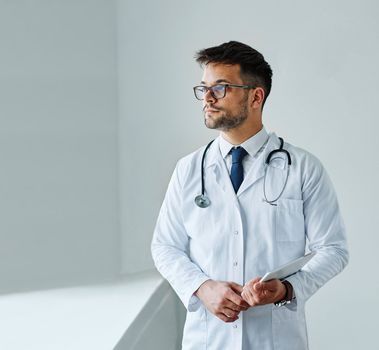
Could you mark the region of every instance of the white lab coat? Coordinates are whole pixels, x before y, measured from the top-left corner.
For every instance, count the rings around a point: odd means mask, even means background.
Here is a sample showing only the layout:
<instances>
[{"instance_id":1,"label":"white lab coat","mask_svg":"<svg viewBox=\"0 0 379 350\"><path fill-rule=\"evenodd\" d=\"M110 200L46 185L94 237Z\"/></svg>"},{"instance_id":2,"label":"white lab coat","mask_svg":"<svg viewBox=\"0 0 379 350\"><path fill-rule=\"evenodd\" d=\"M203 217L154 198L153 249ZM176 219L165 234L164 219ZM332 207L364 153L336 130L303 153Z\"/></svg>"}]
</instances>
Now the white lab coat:
<instances>
[{"instance_id":1,"label":"white lab coat","mask_svg":"<svg viewBox=\"0 0 379 350\"><path fill-rule=\"evenodd\" d=\"M207 208L199 208L193 200L201 191L201 159L205 146L179 161L172 176L157 222L151 248L156 267L177 293L187 309L182 345L184 350L308 350L308 343L304 309L306 300L330 279L341 271L349 261L344 226L333 187L319 160L309 153L284 142L284 149L288 150L292 158L287 186L276 207L263 201L264 162L270 150L279 148L280 142L276 134L270 134L266 147L257 157L245 177L237 194L233 190L228 171L220 153L218 137L206 154L204 177L206 192L212 204ZM318 253L302 270L286 279L293 285L297 301L278 309L273 304L251 308L241 313L239 319L233 323L225 323L208 311L194 293L201 284L209 278L224 281L233 281L241 285L258 276L304 254L307 248ZM266 181L266 190L268 199L275 197L281 190L287 169L287 161L283 153L277 153L268 170Z\"/></svg>"}]
</instances>

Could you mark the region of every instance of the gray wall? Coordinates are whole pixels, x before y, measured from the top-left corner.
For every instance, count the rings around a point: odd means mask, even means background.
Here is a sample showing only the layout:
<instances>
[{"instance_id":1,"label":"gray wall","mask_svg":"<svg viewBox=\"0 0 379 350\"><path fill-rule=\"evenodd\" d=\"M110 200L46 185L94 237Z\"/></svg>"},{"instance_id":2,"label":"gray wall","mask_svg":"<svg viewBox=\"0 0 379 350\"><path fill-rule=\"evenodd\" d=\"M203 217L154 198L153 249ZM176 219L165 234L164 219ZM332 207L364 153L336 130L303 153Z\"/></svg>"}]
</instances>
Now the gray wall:
<instances>
[{"instance_id":1,"label":"gray wall","mask_svg":"<svg viewBox=\"0 0 379 350\"><path fill-rule=\"evenodd\" d=\"M53 1L49 0L19 1L0 0L0 157L1 161L0 184L0 292L45 288L112 278L120 271L118 208L117 92L115 3L107 0Z\"/></svg>"},{"instance_id":2,"label":"gray wall","mask_svg":"<svg viewBox=\"0 0 379 350\"><path fill-rule=\"evenodd\" d=\"M379 51L377 43L379 34L377 15L379 7L376 1L279 1L273 2L235 1L232 6L230 1L126 1L118 0L119 32L121 172L123 272L131 272L149 268L153 265L149 255L149 244L158 211L171 173L178 158L192 151L217 134L204 128L200 107L192 95L191 87L200 81L201 71L192 59L196 50L230 40L237 40L248 43L262 52L271 64L274 71L273 91L264 110L264 123L269 130L276 132L290 142L311 151L321 159L335 184L346 223L351 253L351 263L343 273L324 287L309 301L307 309L311 349L340 349L373 348L375 315L379 310L379 283L376 278L376 248L379 242L377 231L378 164L375 150L379 147L377 135L379 108L377 102L377 92Z\"/></svg>"}]
</instances>

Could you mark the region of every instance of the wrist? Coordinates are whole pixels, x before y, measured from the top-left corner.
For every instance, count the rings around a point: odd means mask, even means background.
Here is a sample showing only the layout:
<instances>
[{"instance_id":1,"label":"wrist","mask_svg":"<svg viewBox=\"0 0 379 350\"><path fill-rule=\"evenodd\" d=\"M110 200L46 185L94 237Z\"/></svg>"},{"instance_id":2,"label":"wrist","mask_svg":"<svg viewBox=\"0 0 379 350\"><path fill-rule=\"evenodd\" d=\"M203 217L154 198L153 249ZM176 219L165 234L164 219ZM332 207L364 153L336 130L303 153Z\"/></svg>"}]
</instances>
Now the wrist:
<instances>
[{"instance_id":1,"label":"wrist","mask_svg":"<svg viewBox=\"0 0 379 350\"><path fill-rule=\"evenodd\" d=\"M283 300L287 300L286 299L288 292L286 284L285 285L284 281L281 281L282 293L281 291L279 298L278 296L278 300L275 301L278 302L279 302Z\"/></svg>"},{"instance_id":2,"label":"wrist","mask_svg":"<svg viewBox=\"0 0 379 350\"><path fill-rule=\"evenodd\" d=\"M201 298L202 293L204 290L212 281L211 279L207 279L209 280L204 281L198 288L194 293L195 297L196 295L200 300Z\"/></svg>"},{"instance_id":3,"label":"wrist","mask_svg":"<svg viewBox=\"0 0 379 350\"><path fill-rule=\"evenodd\" d=\"M291 303L291 302L293 299L293 288L289 281L284 280L286 281L282 281L282 285L284 286L285 292L285 293L282 298L275 302L273 303L277 306L282 306Z\"/></svg>"},{"instance_id":4,"label":"wrist","mask_svg":"<svg viewBox=\"0 0 379 350\"><path fill-rule=\"evenodd\" d=\"M294 298L294 293L292 284L288 281L286 280L283 282L284 286L285 284L286 290L285 300L290 301L292 301Z\"/></svg>"}]
</instances>

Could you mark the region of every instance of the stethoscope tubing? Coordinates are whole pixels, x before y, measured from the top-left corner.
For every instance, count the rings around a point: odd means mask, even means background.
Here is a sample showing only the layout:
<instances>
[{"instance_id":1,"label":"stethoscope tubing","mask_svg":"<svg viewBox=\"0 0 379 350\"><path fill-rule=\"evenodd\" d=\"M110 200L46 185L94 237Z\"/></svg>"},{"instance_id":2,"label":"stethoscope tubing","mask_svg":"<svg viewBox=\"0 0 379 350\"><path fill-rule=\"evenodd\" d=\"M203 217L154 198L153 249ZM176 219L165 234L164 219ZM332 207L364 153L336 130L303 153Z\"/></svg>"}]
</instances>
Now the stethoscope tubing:
<instances>
[{"instance_id":1,"label":"stethoscope tubing","mask_svg":"<svg viewBox=\"0 0 379 350\"><path fill-rule=\"evenodd\" d=\"M215 140L214 138L213 140L209 142L204 151L202 156L201 169L201 193L203 197L205 192L204 177L204 167L205 157L208 150L212 144Z\"/></svg>"},{"instance_id":2,"label":"stethoscope tubing","mask_svg":"<svg viewBox=\"0 0 379 350\"><path fill-rule=\"evenodd\" d=\"M288 181L289 173L289 169L292 162L291 156L289 152L283 148L284 142L283 138L279 137L280 143L280 147L270 152L267 157L265 163L265 170L263 188L264 199L268 204L276 206L275 202L277 202L282 195L286 187ZM266 183L267 167L269 166L271 159L273 155L281 152L286 154L288 167L287 168L286 179L283 187L279 194L275 199L271 200L267 200L266 189ZM209 206L210 202L209 198L205 195L204 172L204 164L207 151L215 140L211 140L207 145L203 153L201 163L201 194L195 197L195 204L201 208L205 208ZM272 159L277 159L277 157Z\"/></svg>"}]
</instances>

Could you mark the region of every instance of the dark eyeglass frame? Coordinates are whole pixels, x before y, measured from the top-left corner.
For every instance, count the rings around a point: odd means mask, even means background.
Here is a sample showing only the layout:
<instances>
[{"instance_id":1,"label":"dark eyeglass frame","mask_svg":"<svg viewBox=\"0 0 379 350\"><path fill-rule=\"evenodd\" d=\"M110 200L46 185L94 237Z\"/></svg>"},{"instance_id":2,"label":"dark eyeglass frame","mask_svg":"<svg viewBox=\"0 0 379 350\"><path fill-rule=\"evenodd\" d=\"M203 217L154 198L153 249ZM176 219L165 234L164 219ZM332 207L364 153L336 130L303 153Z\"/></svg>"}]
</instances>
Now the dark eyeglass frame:
<instances>
[{"instance_id":1,"label":"dark eyeglass frame","mask_svg":"<svg viewBox=\"0 0 379 350\"><path fill-rule=\"evenodd\" d=\"M226 91L228 87L235 88L249 89L253 89L257 87L249 85L248 85L228 84L218 84L208 87L204 85L200 85L193 87L193 89L196 99L200 100L204 100L204 97L200 99L197 95L197 91L201 92L204 96L205 96L208 91L210 91L213 98L217 99L221 99L225 97L226 95ZM219 97L215 96L215 90L216 86L218 88L223 87L221 88L223 89L218 91L223 91L223 93L222 97ZM199 90L199 88L204 89L205 89L205 93L203 90Z\"/></svg>"}]
</instances>

